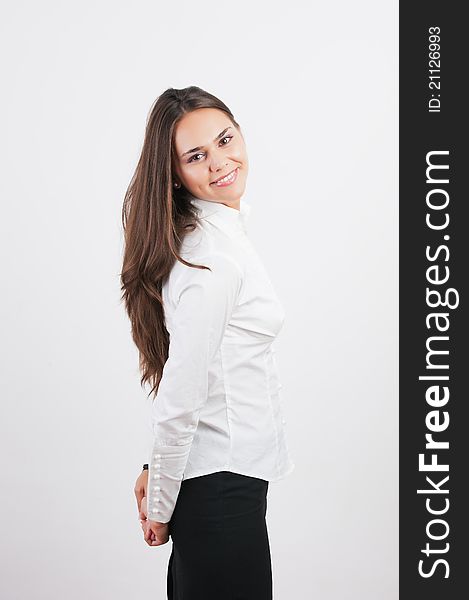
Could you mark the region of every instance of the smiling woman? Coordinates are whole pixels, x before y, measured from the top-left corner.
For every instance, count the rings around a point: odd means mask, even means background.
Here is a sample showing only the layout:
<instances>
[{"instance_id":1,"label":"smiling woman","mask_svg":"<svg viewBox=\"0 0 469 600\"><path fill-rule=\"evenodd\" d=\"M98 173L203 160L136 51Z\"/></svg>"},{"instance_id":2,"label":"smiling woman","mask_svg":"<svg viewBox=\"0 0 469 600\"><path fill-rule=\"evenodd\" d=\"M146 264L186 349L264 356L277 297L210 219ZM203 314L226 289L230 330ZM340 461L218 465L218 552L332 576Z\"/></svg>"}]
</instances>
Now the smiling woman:
<instances>
[{"instance_id":1,"label":"smiling woman","mask_svg":"<svg viewBox=\"0 0 469 600\"><path fill-rule=\"evenodd\" d=\"M242 201L248 172L248 159L242 130L224 103L195 86L180 90L168 89L156 100L149 117L142 152L125 198L122 216L125 234L124 262L121 277L123 297L139 352L142 384L150 381L154 395L151 415L153 436L147 465L136 481L135 492L145 540L151 547L173 542L167 572L167 596L169 600L217 600L233 598L272 600L272 569L266 519L268 483L285 478L294 468L288 449L273 344L284 322L284 310L261 260L247 235L246 222L250 207Z\"/></svg>"},{"instance_id":2,"label":"smiling woman","mask_svg":"<svg viewBox=\"0 0 469 600\"><path fill-rule=\"evenodd\" d=\"M235 127L226 113L215 108L201 108L185 114L176 127L174 141L177 158L174 165L177 178L195 197L199 197L209 200L222 201L229 206L239 208L240 199L245 189L248 167L248 159L243 136L239 127ZM219 195L219 188L223 189L223 196ZM201 140L202 144L192 146Z\"/></svg>"}]
</instances>

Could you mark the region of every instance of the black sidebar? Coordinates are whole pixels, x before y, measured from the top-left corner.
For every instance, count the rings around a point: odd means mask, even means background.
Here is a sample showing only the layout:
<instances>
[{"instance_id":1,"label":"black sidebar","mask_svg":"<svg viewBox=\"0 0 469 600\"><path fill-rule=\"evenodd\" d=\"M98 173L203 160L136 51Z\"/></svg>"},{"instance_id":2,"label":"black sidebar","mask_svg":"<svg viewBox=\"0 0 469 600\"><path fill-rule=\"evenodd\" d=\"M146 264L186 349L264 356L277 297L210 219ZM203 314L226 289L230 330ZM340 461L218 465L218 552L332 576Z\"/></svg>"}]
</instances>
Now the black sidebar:
<instances>
[{"instance_id":1,"label":"black sidebar","mask_svg":"<svg viewBox=\"0 0 469 600\"><path fill-rule=\"evenodd\" d=\"M469 22L463 18L464 2L400 2L399 108L400 222L399 346L400 350L400 522L399 597L403 600L461 600L469 597L469 537L468 532L469 498L465 490L469 489L469 444L468 395L466 380L469 375L467 282L469 273L468 162L467 76L468 66Z\"/></svg>"}]
</instances>

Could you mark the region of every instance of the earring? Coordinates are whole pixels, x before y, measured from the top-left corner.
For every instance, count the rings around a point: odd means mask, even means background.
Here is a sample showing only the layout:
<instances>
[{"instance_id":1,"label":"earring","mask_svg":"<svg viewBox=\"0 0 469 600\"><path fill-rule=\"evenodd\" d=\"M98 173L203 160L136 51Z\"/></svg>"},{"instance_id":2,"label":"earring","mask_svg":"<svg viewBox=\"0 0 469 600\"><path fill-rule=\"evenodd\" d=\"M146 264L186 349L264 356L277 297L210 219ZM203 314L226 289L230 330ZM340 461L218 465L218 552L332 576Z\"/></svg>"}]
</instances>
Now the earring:
<instances>
[{"instance_id":1,"label":"earring","mask_svg":"<svg viewBox=\"0 0 469 600\"><path fill-rule=\"evenodd\" d=\"M174 182L173 184L175 188L180 188L180 184L178 182Z\"/></svg>"}]
</instances>

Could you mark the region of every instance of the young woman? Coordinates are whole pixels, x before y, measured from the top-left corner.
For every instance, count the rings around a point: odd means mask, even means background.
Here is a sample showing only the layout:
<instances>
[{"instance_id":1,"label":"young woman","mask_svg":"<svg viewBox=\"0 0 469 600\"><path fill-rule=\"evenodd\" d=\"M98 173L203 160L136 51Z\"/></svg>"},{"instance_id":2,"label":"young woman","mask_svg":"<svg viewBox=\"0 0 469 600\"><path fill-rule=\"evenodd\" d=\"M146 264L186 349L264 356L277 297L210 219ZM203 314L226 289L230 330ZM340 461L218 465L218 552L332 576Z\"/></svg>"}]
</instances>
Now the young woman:
<instances>
[{"instance_id":1,"label":"young woman","mask_svg":"<svg viewBox=\"0 0 469 600\"><path fill-rule=\"evenodd\" d=\"M125 197L122 217L125 234L125 250L121 277L123 297L140 358L141 382L152 385L152 445L150 457L134 487L145 540L149 545L161 545L173 539L167 573L168 600L272 600L272 569L266 517L268 483L286 477L294 468L287 446L285 427L272 343L283 325L284 311L261 261L246 234L246 220L250 207L241 200L246 186L248 159L242 131L228 107L214 96L193 85L182 90L170 88L160 95L150 111L141 156Z\"/></svg>"}]
</instances>

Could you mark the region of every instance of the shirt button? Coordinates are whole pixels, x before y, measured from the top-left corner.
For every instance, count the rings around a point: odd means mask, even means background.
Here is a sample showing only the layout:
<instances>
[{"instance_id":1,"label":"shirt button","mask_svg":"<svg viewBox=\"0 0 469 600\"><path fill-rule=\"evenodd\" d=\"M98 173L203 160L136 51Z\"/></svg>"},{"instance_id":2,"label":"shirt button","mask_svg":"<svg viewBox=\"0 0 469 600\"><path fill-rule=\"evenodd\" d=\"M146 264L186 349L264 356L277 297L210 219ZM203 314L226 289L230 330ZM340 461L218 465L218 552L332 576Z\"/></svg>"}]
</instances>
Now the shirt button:
<instances>
[{"instance_id":1,"label":"shirt button","mask_svg":"<svg viewBox=\"0 0 469 600\"><path fill-rule=\"evenodd\" d=\"M155 459L159 459L161 458L161 454L155 454L154 457Z\"/></svg>"},{"instance_id":2,"label":"shirt button","mask_svg":"<svg viewBox=\"0 0 469 600\"><path fill-rule=\"evenodd\" d=\"M161 489L161 487L159 486L155 486L155 490L158 491L162 490Z\"/></svg>"},{"instance_id":3,"label":"shirt button","mask_svg":"<svg viewBox=\"0 0 469 600\"><path fill-rule=\"evenodd\" d=\"M159 509L153 508L152 511L152 513L159 513L160 511Z\"/></svg>"}]
</instances>

